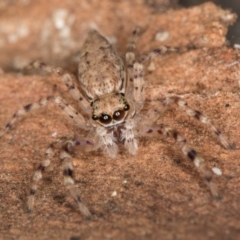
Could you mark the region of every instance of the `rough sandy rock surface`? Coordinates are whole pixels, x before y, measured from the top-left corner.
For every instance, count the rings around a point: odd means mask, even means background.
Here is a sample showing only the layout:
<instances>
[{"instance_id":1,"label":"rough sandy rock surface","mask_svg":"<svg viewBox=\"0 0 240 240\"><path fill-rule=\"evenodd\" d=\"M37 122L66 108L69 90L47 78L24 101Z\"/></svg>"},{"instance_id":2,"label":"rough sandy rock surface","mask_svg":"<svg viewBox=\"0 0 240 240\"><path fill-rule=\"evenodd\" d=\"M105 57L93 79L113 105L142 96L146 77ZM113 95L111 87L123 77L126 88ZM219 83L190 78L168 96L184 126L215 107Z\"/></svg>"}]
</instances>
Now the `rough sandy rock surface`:
<instances>
[{"instance_id":1,"label":"rough sandy rock surface","mask_svg":"<svg viewBox=\"0 0 240 240\"><path fill-rule=\"evenodd\" d=\"M228 27L235 19L234 15L209 3L189 9L166 9L162 12L156 11L145 1L77 1L20 1L14 4L0 3L0 67L3 71L0 75L0 126L4 127L15 111L25 104L33 102L44 96L61 95L74 104L66 88L57 76L45 76L33 73L23 74L18 70L33 60L40 59L57 66L59 65L75 72L77 52L90 28L96 28L113 42L119 53L123 56L131 30L137 25L144 29L137 46L139 54L146 53L159 46L165 45L185 48L191 46L196 48L182 53L170 53L154 59L155 70L150 72L145 68L147 104L159 101L169 94L182 96L188 105L208 115L235 147L235 151L229 151L223 148L207 127L176 108L172 108L161 117L159 122L169 125L183 134L191 145L205 158L210 168L216 167L222 170L222 175L213 177L222 195L222 201L214 200L205 184L199 176L192 163L182 155L181 151L170 138L139 138L139 150L136 156L129 155L125 149L120 148L120 153L114 160L104 156L101 151L86 154L76 151L73 157L77 187L81 190L82 196L93 215L93 221L86 221L76 210L75 205L62 184L62 172L58 156L54 157L51 165L44 175L43 180L39 187L34 211L30 214L25 212L26 202L32 175L34 170L44 157L44 153L49 144L63 136L71 138L78 129L70 124L60 110L51 105L30 114L16 124L11 131L0 139L0 159L1 163L0 178L0 239L69 239L73 240L96 239L238 239L240 235L240 170L239 163L240 159L239 78L238 51L227 47L225 37ZM157 1L159 11L161 1Z\"/></svg>"}]
</instances>

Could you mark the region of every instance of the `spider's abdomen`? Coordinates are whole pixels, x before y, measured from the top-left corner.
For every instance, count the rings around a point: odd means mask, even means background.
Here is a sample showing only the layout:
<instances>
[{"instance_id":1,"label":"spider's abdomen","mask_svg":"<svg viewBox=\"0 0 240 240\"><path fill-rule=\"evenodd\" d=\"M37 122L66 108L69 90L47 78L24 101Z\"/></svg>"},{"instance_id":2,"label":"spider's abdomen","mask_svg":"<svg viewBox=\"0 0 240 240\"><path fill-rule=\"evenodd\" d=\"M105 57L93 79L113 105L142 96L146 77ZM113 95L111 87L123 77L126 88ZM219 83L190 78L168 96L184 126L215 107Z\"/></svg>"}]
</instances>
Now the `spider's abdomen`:
<instances>
[{"instance_id":1,"label":"spider's abdomen","mask_svg":"<svg viewBox=\"0 0 240 240\"><path fill-rule=\"evenodd\" d=\"M108 94L115 92L120 92L124 86L125 78L124 64L113 48L107 40L96 31L89 32L89 34L82 48L80 58L79 69L78 67L79 75L78 73L80 83L82 88L90 100L92 100L102 96Z\"/></svg>"}]
</instances>

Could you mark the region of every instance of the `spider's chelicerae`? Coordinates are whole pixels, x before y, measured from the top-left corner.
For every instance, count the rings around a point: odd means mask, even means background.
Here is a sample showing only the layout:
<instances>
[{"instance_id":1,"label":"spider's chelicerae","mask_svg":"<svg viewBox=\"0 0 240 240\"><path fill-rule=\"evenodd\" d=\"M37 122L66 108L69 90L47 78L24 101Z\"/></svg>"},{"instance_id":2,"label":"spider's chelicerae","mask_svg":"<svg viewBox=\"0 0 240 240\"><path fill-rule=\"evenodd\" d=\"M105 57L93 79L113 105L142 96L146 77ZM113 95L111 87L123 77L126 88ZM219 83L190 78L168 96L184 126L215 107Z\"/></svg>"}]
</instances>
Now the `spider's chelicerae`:
<instances>
[{"instance_id":1,"label":"spider's chelicerae","mask_svg":"<svg viewBox=\"0 0 240 240\"><path fill-rule=\"evenodd\" d=\"M150 60L157 55L162 54L168 51L178 51L178 49L163 46L136 60L134 52L137 39L138 31L134 30L128 46L128 51L123 61L107 40L96 31L91 31L88 36L82 48L78 70L78 76L81 92L77 89L70 74L64 73L62 69L50 67L43 63L37 62L33 63L31 67L40 68L48 72L61 75L63 81L67 87L70 93L79 106L79 111L70 106L62 97L48 97L40 99L38 102L26 105L21 109L17 111L0 136L9 130L20 116L46 105L52 103L59 107L79 129L89 130L88 136L84 139L74 139L63 142L61 148L60 155L63 165L64 184L77 204L81 213L87 217L91 217L91 214L87 207L82 202L79 191L74 185L73 168L70 152L76 147L81 147L81 149L87 151L101 149L108 156L114 159L118 151L117 143L122 143L129 153L133 155L137 153L138 147L137 137L163 134L173 138L181 149L182 153L193 162L199 173L207 184L214 197L218 198L219 196L216 185L212 182L212 173L207 167L202 157L192 148L187 143L186 139L175 130L165 125L156 123L161 114L172 104L176 104L179 108L187 114L203 123L208 125L209 129L217 136L224 147L231 150L231 146L218 129L212 124L210 119L204 115L199 111L191 109L182 99L176 96L166 97L166 99L154 106L144 114L141 113L144 103L145 97L144 92L143 63ZM39 166L33 176L33 182L31 186L27 204L29 211L33 208L36 190L45 168L49 166L54 149L51 145L46 152L46 157Z\"/></svg>"}]
</instances>

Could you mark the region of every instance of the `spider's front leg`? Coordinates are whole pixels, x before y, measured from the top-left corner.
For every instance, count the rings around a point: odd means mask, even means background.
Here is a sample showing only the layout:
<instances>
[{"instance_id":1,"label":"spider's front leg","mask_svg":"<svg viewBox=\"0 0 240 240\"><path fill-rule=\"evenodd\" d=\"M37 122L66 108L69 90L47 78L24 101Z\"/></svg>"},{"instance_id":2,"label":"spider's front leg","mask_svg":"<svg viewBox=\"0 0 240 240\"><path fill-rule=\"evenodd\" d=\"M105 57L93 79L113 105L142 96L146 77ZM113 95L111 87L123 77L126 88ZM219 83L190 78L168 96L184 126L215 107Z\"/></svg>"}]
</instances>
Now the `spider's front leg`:
<instances>
[{"instance_id":1,"label":"spider's front leg","mask_svg":"<svg viewBox=\"0 0 240 240\"><path fill-rule=\"evenodd\" d=\"M2 137L5 133L9 131L17 120L21 117L32 111L36 110L49 104L52 103L58 106L67 116L67 117L79 127L86 130L90 128L88 124L82 115L69 104L62 98L60 97L56 97L50 96L48 97L41 98L41 99L34 103L28 104L22 107L22 108L15 112L12 118L6 125L4 130L0 131L0 137Z\"/></svg>"},{"instance_id":2,"label":"spider's front leg","mask_svg":"<svg viewBox=\"0 0 240 240\"><path fill-rule=\"evenodd\" d=\"M62 68L50 66L43 62L37 61L33 62L26 68L29 69L33 68L38 69L40 69L48 73L56 74L56 75L60 76L62 80L68 89L70 93L73 98L78 104L81 109L86 113L89 115L90 114L89 103L83 95L78 89L76 85L74 83L74 79L76 83L76 81L75 77L69 73L65 72Z\"/></svg>"},{"instance_id":3,"label":"spider's front leg","mask_svg":"<svg viewBox=\"0 0 240 240\"><path fill-rule=\"evenodd\" d=\"M124 141L124 145L127 149L130 154L135 155L137 152L138 148L138 144L136 138L136 130L135 132L137 122L136 117L142 108L144 104L145 98L144 84L143 71L143 65L137 62L135 62L133 66L133 70L131 73L133 77L133 88L131 94L133 97L132 106L133 110L131 110L133 114L129 114L121 130L122 134L121 135L121 140Z\"/></svg>"},{"instance_id":4,"label":"spider's front leg","mask_svg":"<svg viewBox=\"0 0 240 240\"><path fill-rule=\"evenodd\" d=\"M132 94L133 90L133 77L134 79L133 72L133 68L135 61L136 55L135 57L135 52L136 44L138 40L139 34L140 29L137 26L132 32L132 34L127 46L127 52L125 56L127 73L127 81L126 96L128 99L132 99L133 98Z\"/></svg>"}]
</instances>

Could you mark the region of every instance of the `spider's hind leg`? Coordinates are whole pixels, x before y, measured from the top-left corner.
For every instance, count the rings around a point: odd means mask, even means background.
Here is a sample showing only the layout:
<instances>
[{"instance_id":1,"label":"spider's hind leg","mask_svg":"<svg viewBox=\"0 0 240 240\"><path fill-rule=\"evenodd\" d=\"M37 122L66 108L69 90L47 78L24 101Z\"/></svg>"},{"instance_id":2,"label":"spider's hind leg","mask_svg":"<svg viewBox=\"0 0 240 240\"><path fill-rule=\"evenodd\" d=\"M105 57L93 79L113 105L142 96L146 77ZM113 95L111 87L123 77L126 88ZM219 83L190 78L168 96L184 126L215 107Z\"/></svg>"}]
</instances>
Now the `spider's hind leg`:
<instances>
[{"instance_id":1,"label":"spider's hind leg","mask_svg":"<svg viewBox=\"0 0 240 240\"><path fill-rule=\"evenodd\" d=\"M76 187L75 183L73 166L71 158L72 158L68 151L69 147L74 147L74 141L71 146L71 142L67 142L62 149L60 154L60 158L62 162L63 172L64 180L64 184L67 189L69 192L69 193L76 203L79 211L88 219L90 220L92 216L90 212L83 202L81 196L79 189ZM67 143L67 147L66 145Z\"/></svg>"},{"instance_id":2,"label":"spider's hind leg","mask_svg":"<svg viewBox=\"0 0 240 240\"><path fill-rule=\"evenodd\" d=\"M60 142L56 142L49 147L46 151L45 156L46 154L46 159L41 162L34 174L32 180L32 184L30 188L30 193L28 197L27 206L28 211L32 211L34 206L35 196L36 192L39 182L42 178L43 173L50 164L52 158L54 154L54 146L57 145L61 145L60 159L62 163L64 180L64 184L65 186L68 190L71 196L75 201L77 203L78 209L87 219L91 219L91 214L88 209L84 204L81 198L80 193L80 192L75 185L74 173L73 166L71 159L70 151L76 146L80 145L80 141L71 141L61 140ZM81 141L82 146L83 145L87 145L91 143L88 141Z\"/></svg>"},{"instance_id":3,"label":"spider's hind leg","mask_svg":"<svg viewBox=\"0 0 240 240\"><path fill-rule=\"evenodd\" d=\"M213 135L217 137L222 145L227 149L230 150L234 150L234 148L229 142L219 129L215 126L210 118L198 110L195 110L188 106L188 105L184 100L177 96L170 96L172 97L167 97L164 101L151 107L151 109L147 112L146 116L148 116L149 126L153 125L158 118L169 108L174 104L182 111L186 113L189 116L199 121L204 124L206 124L208 128L213 134Z\"/></svg>"},{"instance_id":4,"label":"spider's hind leg","mask_svg":"<svg viewBox=\"0 0 240 240\"><path fill-rule=\"evenodd\" d=\"M221 199L221 197L219 193L216 185L213 181L213 175L212 171L208 168L206 163L204 159L199 155L195 149L189 146L186 139L177 131L165 125L161 124L162 125L156 125L153 127L146 128L144 132L142 132L143 135L148 136L152 134L160 136L158 134L173 138L178 146L179 146L182 152L189 160L193 162L197 170L209 188L212 194L217 200Z\"/></svg>"},{"instance_id":5,"label":"spider's hind leg","mask_svg":"<svg viewBox=\"0 0 240 240\"><path fill-rule=\"evenodd\" d=\"M46 159L44 159L38 167L33 176L32 180L32 184L30 189L30 193L28 197L27 206L27 210L31 212L34 206L35 196L36 192L39 182L42 178L43 173L50 164L51 162L51 160L54 154L53 147L53 145L47 149L45 153Z\"/></svg>"},{"instance_id":6,"label":"spider's hind leg","mask_svg":"<svg viewBox=\"0 0 240 240\"><path fill-rule=\"evenodd\" d=\"M233 147L222 133L212 122L210 118L199 111L197 110L195 110L188 106L188 104L180 98L178 97L173 97L169 99L178 106L180 110L184 111L187 115L196 119L202 123L207 125L208 129L218 138L220 142L225 148L229 150L233 150L234 149Z\"/></svg>"}]
</instances>

